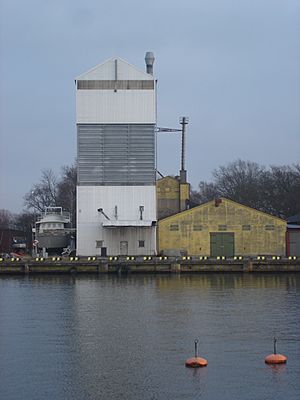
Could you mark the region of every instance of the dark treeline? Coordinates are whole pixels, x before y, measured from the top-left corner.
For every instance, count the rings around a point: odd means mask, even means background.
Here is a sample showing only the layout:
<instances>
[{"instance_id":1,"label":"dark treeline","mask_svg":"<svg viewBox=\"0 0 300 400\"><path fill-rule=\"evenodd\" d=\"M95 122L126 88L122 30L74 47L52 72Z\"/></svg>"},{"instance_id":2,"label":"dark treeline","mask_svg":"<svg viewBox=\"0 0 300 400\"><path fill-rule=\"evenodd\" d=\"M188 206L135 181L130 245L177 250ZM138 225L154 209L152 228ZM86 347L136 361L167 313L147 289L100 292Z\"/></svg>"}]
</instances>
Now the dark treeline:
<instances>
[{"instance_id":1,"label":"dark treeline","mask_svg":"<svg viewBox=\"0 0 300 400\"><path fill-rule=\"evenodd\" d=\"M256 209L279 217L285 219L300 212L300 164L289 166L289 165L265 167L253 162L237 160L225 166L221 166L212 172L213 179L212 182L201 181L196 190L192 190L191 199L194 203L201 204L218 197L224 197Z\"/></svg>"},{"instance_id":2,"label":"dark treeline","mask_svg":"<svg viewBox=\"0 0 300 400\"><path fill-rule=\"evenodd\" d=\"M201 204L219 197L224 197L256 209L285 219L300 212L300 164L265 167L253 162L238 160L218 168L212 173L213 178L211 182L200 181L198 188L191 191L191 199L194 204ZM77 168L76 161L73 165L62 167L60 175L56 175L51 169L42 170L40 181L33 186L24 197L25 210L19 214L13 214L6 210L0 210L0 227L16 226L25 232L30 231L37 215L43 213L46 207L53 206L60 206L71 213L73 226L76 226L76 194Z\"/></svg>"}]
</instances>

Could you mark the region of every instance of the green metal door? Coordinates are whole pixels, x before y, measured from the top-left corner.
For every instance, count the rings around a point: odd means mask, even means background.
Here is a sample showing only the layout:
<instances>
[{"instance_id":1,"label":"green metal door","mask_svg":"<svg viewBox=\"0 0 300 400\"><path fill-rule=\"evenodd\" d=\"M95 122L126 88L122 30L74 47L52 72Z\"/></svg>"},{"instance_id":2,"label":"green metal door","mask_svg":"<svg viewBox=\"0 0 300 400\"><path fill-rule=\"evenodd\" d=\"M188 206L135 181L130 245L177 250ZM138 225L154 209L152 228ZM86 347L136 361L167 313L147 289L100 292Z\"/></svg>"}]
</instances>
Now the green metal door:
<instances>
[{"instance_id":1,"label":"green metal door","mask_svg":"<svg viewBox=\"0 0 300 400\"><path fill-rule=\"evenodd\" d=\"M234 256L234 233L211 233L210 236L210 252L212 257L223 256L230 257Z\"/></svg>"}]
</instances>

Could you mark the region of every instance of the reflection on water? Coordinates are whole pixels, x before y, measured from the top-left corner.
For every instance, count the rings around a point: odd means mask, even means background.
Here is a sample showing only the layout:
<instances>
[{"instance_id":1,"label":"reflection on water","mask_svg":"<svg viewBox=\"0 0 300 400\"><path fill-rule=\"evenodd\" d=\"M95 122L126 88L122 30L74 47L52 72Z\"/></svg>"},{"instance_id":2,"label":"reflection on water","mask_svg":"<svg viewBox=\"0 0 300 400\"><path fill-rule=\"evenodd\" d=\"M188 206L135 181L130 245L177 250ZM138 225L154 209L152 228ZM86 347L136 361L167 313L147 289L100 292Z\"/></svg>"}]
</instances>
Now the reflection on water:
<instances>
[{"instance_id":1,"label":"reflection on water","mask_svg":"<svg viewBox=\"0 0 300 400\"><path fill-rule=\"evenodd\" d=\"M300 274L227 274L135 275L123 276L113 275L1 277L0 282L0 380L0 398L7 399L115 399L246 399L299 398L300 386L298 375L300 360L299 340L280 340L280 338L299 337ZM272 352L274 334L279 337L278 352L289 356L287 365L273 366L265 365L264 359L266 355ZM185 360L194 354L194 338L199 338L199 355L209 360L208 367L194 370L183 367Z\"/></svg>"},{"instance_id":2,"label":"reflection on water","mask_svg":"<svg viewBox=\"0 0 300 400\"><path fill-rule=\"evenodd\" d=\"M286 366L285 364L277 365L266 364L267 367L270 368L271 372L273 373L274 377L277 377L281 375L282 374L286 373Z\"/></svg>"}]
</instances>

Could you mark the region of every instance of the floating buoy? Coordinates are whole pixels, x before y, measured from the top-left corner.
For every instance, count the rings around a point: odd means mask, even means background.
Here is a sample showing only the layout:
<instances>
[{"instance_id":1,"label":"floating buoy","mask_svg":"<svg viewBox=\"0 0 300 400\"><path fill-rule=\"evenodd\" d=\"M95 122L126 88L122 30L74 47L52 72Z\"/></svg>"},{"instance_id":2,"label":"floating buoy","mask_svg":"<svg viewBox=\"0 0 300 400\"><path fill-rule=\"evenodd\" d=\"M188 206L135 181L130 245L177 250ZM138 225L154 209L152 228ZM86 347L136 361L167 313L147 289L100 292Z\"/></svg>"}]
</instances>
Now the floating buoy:
<instances>
[{"instance_id":1,"label":"floating buoy","mask_svg":"<svg viewBox=\"0 0 300 400\"><path fill-rule=\"evenodd\" d=\"M204 367L208 365L208 361L207 360L203 358L198 356L198 340L195 340L195 356L186 360L185 365L187 367L193 368Z\"/></svg>"},{"instance_id":2,"label":"floating buoy","mask_svg":"<svg viewBox=\"0 0 300 400\"><path fill-rule=\"evenodd\" d=\"M270 364L285 364L287 360L287 357L281 354L277 354L276 344L277 340L274 336L274 353L269 355L265 358L265 363Z\"/></svg>"}]
</instances>

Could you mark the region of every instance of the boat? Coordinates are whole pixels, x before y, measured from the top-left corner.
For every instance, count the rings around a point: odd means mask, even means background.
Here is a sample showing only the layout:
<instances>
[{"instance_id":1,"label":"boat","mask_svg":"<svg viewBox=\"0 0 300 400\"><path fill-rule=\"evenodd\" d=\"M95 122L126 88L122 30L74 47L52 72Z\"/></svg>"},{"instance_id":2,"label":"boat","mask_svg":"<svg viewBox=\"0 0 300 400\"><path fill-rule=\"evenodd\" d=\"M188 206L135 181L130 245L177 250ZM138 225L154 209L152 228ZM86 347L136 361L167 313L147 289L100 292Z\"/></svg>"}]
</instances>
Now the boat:
<instances>
[{"instance_id":1,"label":"boat","mask_svg":"<svg viewBox=\"0 0 300 400\"><path fill-rule=\"evenodd\" d=\"M71 220L69 212L63 211L62 207L46 207L44 212L37 220L35 226L35 239L33 244L37 249L43 249L43 252L54 253L60 254L63 248L65 248L70 244L71 226Z\"/></svg>"}]
</instances>

